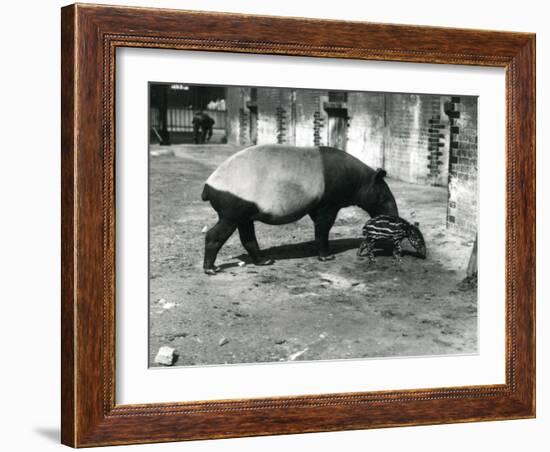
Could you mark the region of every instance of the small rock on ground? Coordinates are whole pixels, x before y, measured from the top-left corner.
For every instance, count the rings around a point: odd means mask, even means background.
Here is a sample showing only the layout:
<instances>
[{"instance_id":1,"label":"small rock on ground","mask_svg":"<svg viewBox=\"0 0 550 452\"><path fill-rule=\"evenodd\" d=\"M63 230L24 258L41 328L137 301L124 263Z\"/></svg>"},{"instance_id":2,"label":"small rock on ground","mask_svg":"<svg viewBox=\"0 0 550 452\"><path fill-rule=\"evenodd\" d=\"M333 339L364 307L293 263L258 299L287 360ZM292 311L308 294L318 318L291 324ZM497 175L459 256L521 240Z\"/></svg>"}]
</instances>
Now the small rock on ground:
<instances>
[{"instance_id":1,"label":"small rock on ground","mask_svg":"<svg viewBox=\"0 0 550 452\"><path fill-rule=\"evenodd\" d=\"M174 348L167 346L161 346L156 356L154 361L156 364L160 364L166 366L172 366L174 363L176 357L176 353Z\"/></svg>"}]
</instances>

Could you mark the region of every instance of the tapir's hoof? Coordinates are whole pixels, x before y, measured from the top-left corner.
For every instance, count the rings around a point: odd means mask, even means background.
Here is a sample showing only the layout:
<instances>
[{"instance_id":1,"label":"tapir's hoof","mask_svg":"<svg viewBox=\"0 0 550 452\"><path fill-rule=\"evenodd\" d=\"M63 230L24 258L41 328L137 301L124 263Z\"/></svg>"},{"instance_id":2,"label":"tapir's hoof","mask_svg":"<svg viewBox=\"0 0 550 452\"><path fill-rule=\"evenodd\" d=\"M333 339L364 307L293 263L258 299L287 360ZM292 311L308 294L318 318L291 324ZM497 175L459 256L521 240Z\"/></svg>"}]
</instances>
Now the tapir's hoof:
<instances>
[{"instance_id":1,"label":"tapir's hoof","mask_svg":"<svg viewBox=\"0 0 550 452\"><path fill-rule=\"evenodd\" d=\"M220 271L219 267L215 267L215 266L211 268L206 268L204 269L204 273L211 276L214 275Z\"/></svg>"},{"instance_id":2,"label":"tapir's hoof","mask_svg":"<svg viewBox=\"0 0 550 452\"><path fill-rule=\"evenodd\" d=\"M333 260L335 259L335 256L333 255L329 255L327 256L319 256L319 258L318 259L323 262Z\"/></svg>"},{"instance_id":3,"label":"tapir's hoof","mask_svg":"<svg viewBox=\"0 0 550 452\"><path fill-rule=\"evenodd\" d=\"M266 258L264 258L254 262L254 264L258 266L263 266L272 265L276 262L272 259Z\"/></svg>"}]
</instances>

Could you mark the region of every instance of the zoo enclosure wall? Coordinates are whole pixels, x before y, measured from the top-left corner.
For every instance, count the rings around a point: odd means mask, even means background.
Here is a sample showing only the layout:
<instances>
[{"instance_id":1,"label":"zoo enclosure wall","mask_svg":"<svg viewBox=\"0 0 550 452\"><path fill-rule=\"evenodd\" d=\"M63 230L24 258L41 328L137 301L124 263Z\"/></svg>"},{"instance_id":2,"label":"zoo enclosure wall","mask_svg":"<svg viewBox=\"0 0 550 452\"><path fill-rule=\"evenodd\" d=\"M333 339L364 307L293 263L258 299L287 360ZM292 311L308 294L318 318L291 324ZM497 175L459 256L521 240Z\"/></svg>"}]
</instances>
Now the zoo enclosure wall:
<instances>
[{"instance_id":1,"label":"zoo enclosure wall","mask_svg":"<svg viewBox=\"0 0 550 452\"><path fill-rule=\"evenodd\" d=\"M205 110L215 120L213 142L224 143L238 146L277 143L301 146L333 146L351 154L370 166L384 168L390 177L417 184L446 187L448 191L446 222L448 228L468 239L474 239L477 229L477 156L478 150L477 97L401 93L355 92L267 87L163 85L167 92L165 103L167 121L166 128L173 138L189 142L192 131L191 123L193 112L198 109ZM151 125L162 128L162 99L159 92L154 92L155 85L151 85Z\"/></svg>"}]
</instances>

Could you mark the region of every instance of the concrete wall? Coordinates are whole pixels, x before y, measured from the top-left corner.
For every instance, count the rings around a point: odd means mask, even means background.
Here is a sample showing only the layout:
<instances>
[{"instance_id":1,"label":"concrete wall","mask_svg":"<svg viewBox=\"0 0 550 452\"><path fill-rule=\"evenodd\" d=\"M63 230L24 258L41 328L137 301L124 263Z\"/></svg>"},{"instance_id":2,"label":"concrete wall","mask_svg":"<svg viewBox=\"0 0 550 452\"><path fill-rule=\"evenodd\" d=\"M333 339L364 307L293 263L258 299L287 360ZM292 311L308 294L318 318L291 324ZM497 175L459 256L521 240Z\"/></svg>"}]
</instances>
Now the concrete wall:
<instances>
[{"instance_id":1,"label":"concrete wall","mask_svg":"<svg viewBox=\"0 0 550 452\"><path fill-rule=\"evenodd\" d=\"M388 126L385 154L385 170L394 177L410 182L435 185L442 185L446 184L446 179L436 167L444 165L435 163L435 168L432 172L431 162L433 149L438 148L439 138L430 133L431 126L441 124L441 96L435 96L411 94L392 94L386 96L386 111ZM448 152L442 147L441 153Z\"/></svg>"},{"instance_id":2,"label":"concrete wall","mask_svg":"<svg viewBox=\"0 0 550 452\"><path fill-rule=\"evenodd\" d=\"M449 118L443 113L443 106L448 97L429 95L371 93L350 92L342 106L348 117L346 151L372 167L384 167L390 176L409 182L436 185L446 185L448 177L449 131ZM258 88L256 105L258 110L258 143L281 143L301 146L328 145L329 140L327 104L328 93L320 90L295 90L283 88ZM250 88L232 88L227 89L228 126L227 135L229 143L244 145L250 144Z\"/></svg>"},{"instance_id":3,"label":"concrete wall","mask_svg":"<svg viewBox=\"0 0 550 452\"><path fill-rule=\"evenodd\" d=\"M226 123L227 127L226 131L228 143L240 145L247 145L251 143L246 138L249 133L247 116L248 114L247 103L250 99L250 88L246 87L228 87L226 90L226 104L227 114Z\"/></svg>"},{"instance_id":4,"label":"concrete wall","mask_svg":"<svg viewBox=\"0 0 550 452\"><path fill-rule=\"evenodd\" d=\"M292 141L288 136L289 123L291 112L291 90L282 88L258 88L257 104L258 108L258 144L276 143L287 144Z\"/></svg>"},{"instance_id":5,"label":"concrete wall","mask_svg":"<svg viewBox=\"0 0 550 452\"><path fill-rule=\"evenodd\" d=\"M298 90L274 88L259 88L256 105L258 109L258 143L278 143L302 146L313 146L315 141L315 135L321 127L318 119L320 112L320 91L310 90Z\"/></svg>"},{"instance_id":6,"label":"concrete wall","mask_svg":"<svg viewBox=\"0 0 550 452\"><path fill-rule=\"evenodd\" d=\"M385 130L385 100L387 95L380 93L349 93L347 104L349 119L349 124L347 152L358 158L368 165L375 168L381 168L385 166L385 160L384 156L386 131Z\"/></svg>"},{"instance_id":7,"label":"concrete wall","mask_svg":"<svg viewBox=\"0 0 550 452\"><path fill-rule=\"evenodd\" d=\"M390 177L413 183L449 187L447 222L449 228L466 237L471 237L477 229L477 99L470 97L389 93L347 92L347 99L330 102L329 91L280 88L257 88L257 99L251 102L250 88L238 88L232 87L227 89L227 136L229 144L250 145L250 105L256 106L258 112L257 135L257 144L280 143L301 146L320 146L329 144L328 110L336 108L345 115L348 124L345 139L346 151L372 167L385 169Z\"/></svg>"}]
</instances>

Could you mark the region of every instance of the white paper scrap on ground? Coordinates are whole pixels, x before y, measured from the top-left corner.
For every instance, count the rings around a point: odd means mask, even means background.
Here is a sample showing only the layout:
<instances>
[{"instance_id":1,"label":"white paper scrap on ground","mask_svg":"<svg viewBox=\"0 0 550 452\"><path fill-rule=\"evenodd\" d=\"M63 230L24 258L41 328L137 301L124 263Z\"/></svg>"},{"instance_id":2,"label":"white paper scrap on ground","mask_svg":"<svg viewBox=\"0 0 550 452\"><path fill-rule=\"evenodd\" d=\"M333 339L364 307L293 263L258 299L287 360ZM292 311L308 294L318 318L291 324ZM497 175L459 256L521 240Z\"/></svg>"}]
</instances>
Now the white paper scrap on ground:
<instances>
[{"instance_id":1,"label":"white paper scrap on ground","mask_svg":"<svg viewBox=\"0 0 550 452\"><path fill-rule=\"evenodd\" d=\"M175 349L171 347L167 346L161 346L155 358L154 363L169 366L173 365L175 358Z\"/></svg>"}]
</instances>

